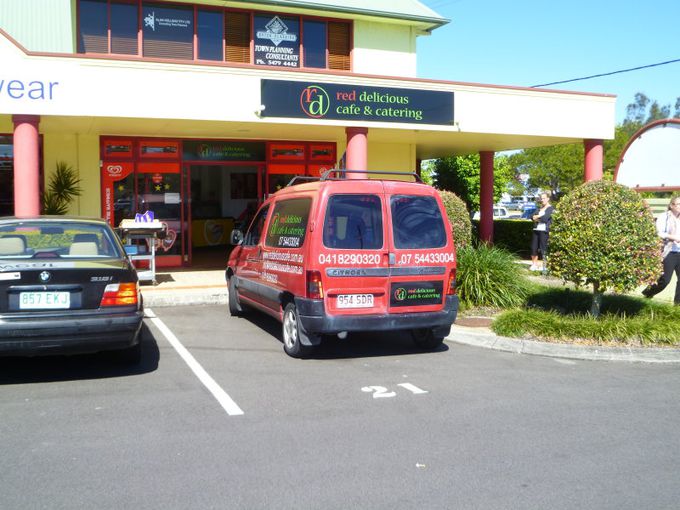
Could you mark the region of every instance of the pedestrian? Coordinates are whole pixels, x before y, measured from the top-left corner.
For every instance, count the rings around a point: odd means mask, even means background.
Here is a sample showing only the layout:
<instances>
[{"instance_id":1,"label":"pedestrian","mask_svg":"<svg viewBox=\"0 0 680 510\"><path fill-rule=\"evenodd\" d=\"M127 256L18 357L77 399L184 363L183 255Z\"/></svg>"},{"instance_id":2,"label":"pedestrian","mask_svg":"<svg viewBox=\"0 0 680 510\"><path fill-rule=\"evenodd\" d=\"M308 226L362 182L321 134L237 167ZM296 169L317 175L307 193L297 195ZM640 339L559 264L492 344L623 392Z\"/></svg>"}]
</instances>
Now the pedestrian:
<instances>
[{"instance_id":1,"label":"pedestrian","mask_svg":"<svg viewBox=\"0 0 680 510\"><path fill-rule=\"evenodd\" d=\"M545 260L550 227L552 220L552 215L554 211L554 207L550 203L550 194L545 192L540 194L539 198L541 205L537 212L531 217L535 224L532 234L531 253L531 257L532 263L530 267L530 271L541 271L545 269ZM539 266L539 252L541 257L541 263Z\"/></svg>"},{"instance_id":2,"label":"pedestrian","mask_svg":"<svg viewBox=\"0 0 680 510\"><path fill-rule=\"evenodd\" d=\"M662 254L663 260L663 273L657 282L643 290L643 296L650 298L664 290L671 281L674 271L677 279L674 301L674 305L680 305L680 195L672 197L669 203L668 210L657 218L656 225L658 235L664 242Z\"/></svg>"}]
</instances>

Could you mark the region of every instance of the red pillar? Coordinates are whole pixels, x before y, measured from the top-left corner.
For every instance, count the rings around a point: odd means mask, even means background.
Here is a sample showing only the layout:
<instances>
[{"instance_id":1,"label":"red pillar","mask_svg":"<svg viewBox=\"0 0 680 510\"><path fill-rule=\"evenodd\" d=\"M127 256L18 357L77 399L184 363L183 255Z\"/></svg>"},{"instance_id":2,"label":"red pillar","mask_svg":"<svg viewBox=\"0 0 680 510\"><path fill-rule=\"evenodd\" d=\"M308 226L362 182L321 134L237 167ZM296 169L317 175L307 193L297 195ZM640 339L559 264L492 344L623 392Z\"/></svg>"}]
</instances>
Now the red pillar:
<instances>
[{"instance_id":1,"label":"red pillar","mask_svg":"<svg viewBox=\"0 0 680 510\"><path fill-rule=\"evenodd\" d=\"M368 128L352 127L346 128L347 141L346 156L346 170L352 170L367 171L368 147L367 138ZM365 174L349 173L346 178L353 179L358 179L365 178Z\"/></svg>"},{"instance_id":2,"label":"red pillar","mask_svg":"<svg viewBox=\"0 0 680 510\"><path fill-rule=\"evenodd\" d=\"M493 243L493 200L494 166L494 152L490 151L480 151L480 215L479 234L481 242Z\"/></svg>"},{"instance_id":3,"label":"red pillar","mask_svg":"<svg viewBox=\"0 0 680 510\"><path fill-rule=\"evenodd\" d=\"M31 216L40 214L39 156L39 136L38 127L41 117L32 115L13 115L14 129L13 140L14 148L14 210L16 216Z\"/></svg>"},{"instance_id":4,"label":"red pillar","mask_svg":"<svg viewBox=\"0 0 680 510\"><path fill-rule=\"evenodd\" d=\"M603 171L603 140L584 140L585 155L584 162L585 169L584 174L584 180L585 182L602 179Z\"/></svg>"}]
</instances>

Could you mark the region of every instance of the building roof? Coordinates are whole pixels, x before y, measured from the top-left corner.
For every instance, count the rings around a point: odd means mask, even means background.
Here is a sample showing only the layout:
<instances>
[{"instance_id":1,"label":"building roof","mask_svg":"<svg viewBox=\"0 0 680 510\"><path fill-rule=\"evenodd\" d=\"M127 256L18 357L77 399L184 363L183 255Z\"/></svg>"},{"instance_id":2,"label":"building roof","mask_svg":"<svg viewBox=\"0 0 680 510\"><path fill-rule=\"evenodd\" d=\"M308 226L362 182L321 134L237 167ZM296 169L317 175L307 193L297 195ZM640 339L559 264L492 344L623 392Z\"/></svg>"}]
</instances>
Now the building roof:
<instances>
[{"instance_id":1,"label":"building roof","mask_svg":"<svg viewBox=\"0 0 680 510\"><path fill-rule=\"evenodd\" d=\"M280 7L311 9L358 15L371 16L417 22L429 25L428 31L447 24L450 20L441 16L418 0L372 0L368 2L364 0L248 0L246 3Z\"/></svg>"}]
</instances>

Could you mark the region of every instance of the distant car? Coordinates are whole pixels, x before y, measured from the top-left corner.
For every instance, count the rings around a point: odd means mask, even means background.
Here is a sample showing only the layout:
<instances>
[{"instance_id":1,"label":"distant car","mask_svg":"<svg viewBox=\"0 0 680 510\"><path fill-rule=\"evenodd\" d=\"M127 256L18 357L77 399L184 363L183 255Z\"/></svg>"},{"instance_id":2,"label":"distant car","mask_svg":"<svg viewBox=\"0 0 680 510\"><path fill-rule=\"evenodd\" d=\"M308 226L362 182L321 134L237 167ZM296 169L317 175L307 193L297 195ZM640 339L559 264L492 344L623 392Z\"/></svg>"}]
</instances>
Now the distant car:
<instances>
[{"instance_id":1,"label":"distant car","mask_svg":"<svg viewBox=\"0 0 680 510\"><path fill-rule=\"evenodd\" d=\"M537 213L535 212L539 209L535 203L527 203L522 207L522 211L521 218L526 219L532 219L532 216Z\"/></svg>"},{"instance_id":2,"label":"distant car","mask_svg":"<svg viewBox=\"0 0 680 510\"><path fill-rule=\"evenodd\" d=\"M506 207L494 206L493 211L493 219L507 219L512 218L508 211ZM473 220L480 220L480 212L478 211L473 214Z\"/></svg>"},{"instance_id":3,"label":"distant car","mask_svg":"<svg viewBox=\"0 0 680 510\"><path fill-rule=\"evenodd\" d=\"M122 361L137 363L141 360L140 332L143 316L143 308L136 271L127 256L119 238L104 220L57 216L45 216L29 218L0 217L0 355L72 354L114 350Z\"/></svg>"}]
</instances>

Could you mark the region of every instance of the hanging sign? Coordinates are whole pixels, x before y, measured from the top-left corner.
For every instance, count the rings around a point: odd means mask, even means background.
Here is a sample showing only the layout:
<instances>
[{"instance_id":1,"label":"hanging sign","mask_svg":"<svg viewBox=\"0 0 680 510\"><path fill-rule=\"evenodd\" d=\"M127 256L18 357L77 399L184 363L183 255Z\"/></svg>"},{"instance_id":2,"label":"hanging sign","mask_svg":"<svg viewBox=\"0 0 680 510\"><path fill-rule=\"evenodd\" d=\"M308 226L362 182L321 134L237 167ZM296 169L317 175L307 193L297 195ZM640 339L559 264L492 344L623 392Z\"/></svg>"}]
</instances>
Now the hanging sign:
<instances>
[{"instance_id":1,"label":"hanging sign","mask_svg":"<svg viewBox=\"0 0 680 510\"><path fill-rule=\"evenodd\" d=\"M257 15L254 20L254 57L256 65L279 66L296 68L300 67L299 20L295 18L263 16Z\"/></svg>"},{"instance_id":2,"label":"hanging sign","mask_svg":"<svg viewBox=\"0 0 680 510\"><path fill-rule=\"evenodd\" d=\"M384 122L447 125L454 125L454 92L364 86L358 85L272 80L263 79L261 83L261 102L264 107L261 112L262 117L309 118L316 119L377 121Z\"/></svg>"}]
</instances>

